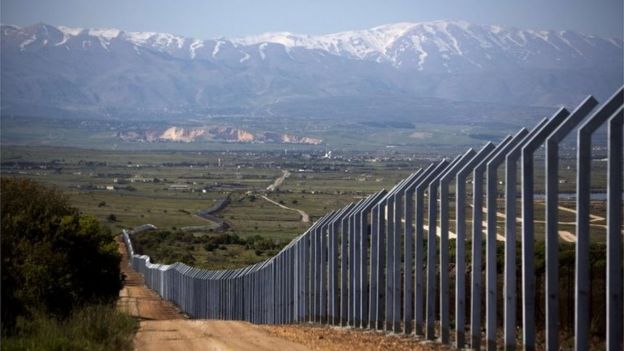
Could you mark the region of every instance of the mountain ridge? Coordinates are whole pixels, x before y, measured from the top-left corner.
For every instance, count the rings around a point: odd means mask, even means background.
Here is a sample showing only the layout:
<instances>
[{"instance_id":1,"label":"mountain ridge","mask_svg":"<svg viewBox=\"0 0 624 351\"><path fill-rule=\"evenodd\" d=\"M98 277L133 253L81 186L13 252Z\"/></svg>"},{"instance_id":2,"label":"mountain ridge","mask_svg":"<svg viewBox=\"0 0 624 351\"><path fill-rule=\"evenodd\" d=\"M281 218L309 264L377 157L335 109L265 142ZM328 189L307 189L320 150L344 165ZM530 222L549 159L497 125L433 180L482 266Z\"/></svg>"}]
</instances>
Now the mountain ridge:
<instances>
[{"instance_id":1,"label":"mountain ridge","mask_svg":"<svg viewBox=\"0 0 624 351\"><path fill-rule=\"evenodd\" d=\"M117 29L88 29L53 26L41 23L25 27L2 25L0 30L2 51L2 113L26 113L36 106L41 111L56 109L91 112L102 115L113 114L118 110L176 115L201 112L207 109L239 109L263 113L276 103L332 97L395 95L399 104L402 98L421 97L540 106L574 103L589 93L603 97L621 84L624 40L615 38L607 39L570 31L541 31L472 24L464 21L433 21L429 22L388 24L367 29L312 36L285 32L268 33L240 38L203 40L156 32L128 32Z\"/></svg>"},{"instance_id":2,"label":"mountain ridge","mask_svg":"<svg viewBox=\"0 0 624 351\"><path fill-rule=\"evenodd\" d=\"M294 48L321 50L337 55L346 54L352 58L365 59L372 56L376 60L385 59L400 67L403 62L399 60L393 46L399 45L397 41L408 35L419 52L419 70L423 69L422 65L429 54L422 46L422 42L433 41L439 52L447 52L451 55L464 55L458 40L451 32L455 31L462 35L469 35L472 40L478 41L482 49L495 48L502 48L519 50L530 41L541 41L550 46L549 49L567 52L582 59L586 54L584 46L611 45L613 49L620 50L624 47L624 40L620 38L604 38L566 30L531 30L493 25L481 25L463 21L438 20L426 22L405 22L382 25L368 29L348 31L319 35L296 34L289 32L271 32L236 38L200 39L159 32L134 32L111 28L76 28L61 26L56 27L43 23L25 27L2 25L2 35L7 36L6 29L18 31L40 26L46 32L50 27L59 31L63 34L61 41L49 44L59 47L75 37L88 36L97 38L105 50L113 39L125 39L135 45L163 51L172 54L177 50L185 49L188 59L197 59L196 50L206 46L212 46L211 56L215 58L223 44L230 44L239 49L249 46L268 44L282 45L287 51ZM21 51L36 42L36 37L32 36L19 44ZM571 40L575 40L574 46Z\"/></svg>"}]
</instances>

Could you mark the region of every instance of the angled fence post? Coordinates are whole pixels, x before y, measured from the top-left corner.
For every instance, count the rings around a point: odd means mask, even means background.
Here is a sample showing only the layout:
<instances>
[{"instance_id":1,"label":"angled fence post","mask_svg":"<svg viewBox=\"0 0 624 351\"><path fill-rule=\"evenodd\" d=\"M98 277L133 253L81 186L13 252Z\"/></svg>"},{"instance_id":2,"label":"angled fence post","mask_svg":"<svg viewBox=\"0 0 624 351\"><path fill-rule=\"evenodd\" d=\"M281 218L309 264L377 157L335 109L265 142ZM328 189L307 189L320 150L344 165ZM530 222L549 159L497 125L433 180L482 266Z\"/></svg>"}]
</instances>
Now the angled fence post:
<instances>
[{"instance_id":1,"label":"angled fence post","mask_svg":"<svg viewBox=\"0 0 624 351\"><path fill-rule=\"evenodd\" d=\"M465 343L465 312L466 306L465 302L466 298L465 293L465 260L466 220L465 216L466 196L466 182L467 178L476 166L484 159L493 153L496 149L492 143L488 142L477 154L458 171L455 177L455 185L456 237L456 259L455 270L456 274L455 295L455 325L456 335L455 342L457 348L463 348ZM500 142L499 147L506 144L511 138L508 136Z\"/></svg>"},{"instance_id":2,"label":"angled fence post","mask_svg":"<svg viewBox=\"0 0 624 351\"><path fill-rule=\"evenodd\" d=\"M349 283L350 281L349 276L350 272L349 265L350 255L349 248L349 232L351 217L356 208L362 204L363 200L360 200L347 212L341 222L340 263L341 261L340 274L341 277L340 282L340 312L341 326L344 326L348 323L350 310Z\"/></svg>"},{"instance_id":3,"label":"angled fence post","mask_svg":"<svg viewBox=\"0 0 624 351\"><path fill-rule=\"evenodd\" d=\"M394 271L394 251L393 247L394 241L394 217L393 196L400 185L404 183L406 179L403 179L378 201L379 211L379 236L377 253L379 254L378 262L381 266L380 271L384 273L378 273L377 282L378 289L384 291L383 296L384 302L378 301L378 309L382 304L385 310L384 315L385 324L384 328L387 332L392 330L393 313Z\"/></svg>"},{"instance_id":4,"label":"angled fence post","mask_svg":"<svg viewBox=\"0 0 624 351\"><path fill-rule=\"evenodd\" d=\"M527 132L523 127L508 143L502 143L489 155L476 166L473 171L473 214L472 237L472 246L471 261L472 265L471 284L471 319L470 323L471 333L471 342L470 344L473 349L480 349L481 333L481 310L482 278L481 280L483 229L482 219L483 209L483 187L484 173L489 162L496 157L500 159L512 148L526 136Z\"/></svg>"},{"instance_id":5,"label":"angled fence post","mask_svg":"<svg viewBox=\"0 0 624 351\"><path fill-rule=\"evenodd\" d=\"M487 183L486 192L486 203L488 207L486 242L486 262L485 266L486 278L486 338L487 342L486 346L488 350L496 349L496 246L496 181L495 177L490 176ZM473 263L473 283L478 281L478 291L473 291L474 300L481 304L481 245L483 238L482 222L483 210L483 176L487 169L488 164L497 153L506 148L513 139L511 136L507 136L503 141L474 168L473 173L473 178L476 189L473 194L474 206L473 229L473 240L472 255L477 259ZM477 266L478 271L474 271ZM473 332L473 341L475 336ZM490 217L493 213L494 217ZM478 260L479 264L475 264ZM478 246L476 241L479 241Z\"/></svg>"},{"instance_id":6,"label":"angled fence post","mask_svg":"<svg viewBox=\"0 0 624 351\"><path fill-rule=\"evenodd\" d=\"M427 249L427 266L426 273L427 283L426 306L426 325L425 336L429 341L435 338L434 326L435 322L435 299L436 288L435 284L436 280L436 236L437 226L436 215L438 187L440 179L448 169L450 169L461 160L462 156L458 156L439 174L429 183L428 190L428 226Z\"/></svg>"},{"instance_id":7,"label":"angled fence post","mask_svg":"<svg viewBox=\"0 0 624 351\"><path fill-rule=\"evenodd\" d=\"M356 210L349 216L349 224L348 231L349 229L348 240L348 288L349 286L348 295L348 316L347 325L352 326L354 325L355 303L354 299L355 295L355 252L356 243L355 245L356 219ZM361 205L363 202L359 204Z\"/></svg>"},{"instance_id":8,"label":"angled fence post","mask_svg":"<svg viewBox=\"0 0 624 351\"><path fill-rule=\"evenodd\" d=\"M393 241L394 233L394 208L393 204L394 202L392 196L386 200L386 208L385 212L386 220L386 253L385 255L386 259L385 266L386 270L385 279L386 284L385 297L385 331L391 331L393 326L392 323L394 319L393 311L394 273L394 267L393 263L394 259Z\"/></svg>"},{"instance_id":9,"label":"angled fence post","mask_svg":"<svg viewBox=\"0 0 624 351\"><path fill-rule=\"evenodd\" d=\"M385 299L386 295L385 291L388 287L387 283L386 270L389 266L386 257L387 250L386 241L386 209L389 199L406 180L406 178L396 185L388 192L383 191L376 196L371 202L367 204L365 210L371 212L371 236L370 259L370 281L369 298L370 306L363 307L362 314L362 318L366 317L367 309L370 327L379 329L383 327L383 320L389 321L384 311L388 306ZM362 302L366 300L366 294L365 287L363 284L362 291ZM368 274L366 271L362 271L362 275ZM363 276L362 283L367 280Z\"/></svg>"},{"instance_id":10,"label":"angled fence post","mask_svg":"<svg viewBox=\"0 0 624 351\"><path fill-rule=\"evenodd\" d=\"M393 222L392 239L393 260L390 262L393 266L392 272L393 286L392 300L393 304L392 309L392 331L398 334L401 330L401 304L402 300L401 295L401 241L402 233L403 197L406 187L420 174L420 170L405 178L394 190L394 196L392 197L393 205L393 209L392 213L394 217L392 221Z\"/></svg>"},{"instance_id":11,"label":"angled fence post","mask_svg":"<svg viewBox=\"0 0 624 351\"><path fill-rule=\"evenodd\" d=\"M425 311L424 304L425 300L424 289L424 207L424 192L432 181L436 177L449 165L448 161L442 159L429 174L418 182L415 187L415 215L414 266L414 310L415 332L418 336L424 334L425 324Z\"/></svg>"},{"instance_id":12,"label":"angled fence post","mask_svg":"<svg viewBox=\"0 0 624 351\"><path fill-rule=\"evenodd\" d=\"M486 345L489 350L496 350L496 301L497 297L496 268L497 215L497 170L501 163L507 160L508 155L513 154L515 160L518 156L522 146L536 133L545 125L546 121L544 120L528 135L520 140L516 138L516 144L512 145L501 150L487 162L486 171L486 181L487 185L486 190L487 223L486 246L486 338L487 342ZM480 343L479 329L476 325L472 327L473 343L472 347L478 347ZM480 317L475 315L472 320L478 319Z\"/></svg>"},{"instance_id":13,"label":"angled fence post","mask_svg":"<svg viewBox=\"0 0 624 351\"><path fill-rule=\"evenodd\" d=\"M348 232L349 241L345 244L348 249L348 263L345 263L345 276L348 272L348 291L345 289L347 320L347 325L356 326L356 317L360 319L361 305L361 301L357 299L361 296L361 290L359 273L362 268L357 266L361 263L360 255L361 246L357 244L361 241L359 237L361 234L360 225L361 223L359 219L363 208L373 200L379 194L373 194L357 203L346 216L346 228Z\"/></svg>"},{"instance_id":14,"label":"angled fence post","mask_svg":"<svg viewBox=\"0 0 624 351\"><path fill-rule=\"evenodd\" d=\"M372 195L360 210L360 221L359 232L360 238L359 242L360 246L359 267L359 274L360 276L358 289L357 290L359 306L357 302L355 307L359 309L359 320L356 320L356 326L366 328L368 324L368 314L370 302L369 298L368 289L369 289L368 276L369 271L368 266L369 262L368 258L369 252L369 238L376 234L371 231L369 235L369 214L372 209L387 192L383 188L382 190Z\"/></svg>"},{"instance_id":15,"label":"angled fence post","mask_svg":"<svg viewBox=\"0 0 624 351\"><path fill-rule=\"evenodd\" d=\"M395 333L399 333L401 328L400 324L401 324L401 268L400 264L401 260L401 244L400 240L401 236L401 217L403 210L402 195L398 190L393 197L393 223L394 227L392 233L392 254L393 290L392 296L393 296L392 318L393 316L392 331Z\"/></svg>"},{"instance_id":16,"label":"angled fence post","mask_svg":"<svg viewBox=\"0 0 624 351\"><path fill-rule=\"evenodd\" d=\"M320 303L319 307L320 311L320 322L324 323L328 322L328 312L331 301L328 301L328 297L331 293L331 262L332 242L331 233L334 226L334 222L338 220L342 210L339 210L331 212L327 219L320 228L321 238L321 253L320 290Z\"/></svg>"},{"instance_id":17,"label":"angled fence post","mask_svg":"<svg viewBox=\"0 0 624 351\"><path fill-rule=\"evenodd\" d=\"M341 220L340 251L340 325L345 327L348 317L348 274L348 245L349 219L348 215Z\"/></svg>"},{"instance_id":18,"label":"angled fence post","mask_svg":"<svg viewBox=\"0 0 624 351\"><path fill-rule=\"evenodd\" d=\"M353 231L352 236L354 240L352 249L353 255L350 261L350 267L353 271L352 278L353 289L351 293L352 301L352 326L357 327L360 321L361 305L361 284L361 255L362 257L361 244L362 238L361 233L362 229L361 224L362 209L361 208L353 215Z\"/></svg>"},{"instance_id":19,"label":"angled fence post","mask_svg":"<svg viewBox=\"0 0 624 351\"><path fill-rule=\"evenodd\" d=\"M413 326L412 325L414 317L414 299L413 295L414 287L414 281L413 277L414 271L414 222L415 208L414 199L415 187L428 175L434 170L435 164L431 163L425 170L419 170L417 176L407 184L404 190L404 218L405 222L404 227L404 238L403 242L404 254L404 262L403 269L404 273L403 284L403 315L404 333L408 335L412 333Z\"/></svg>"},{"instance_id":20,"label":"angled fence post","mask_svg":"<svg viewBox=\"0 0 624 351\"><path fill-rule=\"evenodd\" d=\"M312 232L314 235L313 244L314 242L314 249L313 253L314 257L314 261L313 268L314 266L313 284L314 288L313 309L313 321L318 323L322 322L323 293L322 292L326 284L325 279L327 274L322 272L326 266L322 258L326 258L326 255L322 255L326 248L322 245L327 241L321 239L325 237L326 225L336 213L333 211L327 214L318 221L316 226Z\"/></svg>"},{"instance_id":21,"label":"angled fence post","mask_svg":"<svg viewBox=\"0 0 624 351\"><path fill-rule=\"evenodd\" d=\"M505 160L505 240L504 287L503 291L504 311L504 343L506 348L510 348L512 343L515 348L516 338L516 210L517 162L524 144L532 138L549 119L544 118L535 126L531 132L526 133L524 129L515 135L518 136L523 133L521 140L516 140L514 136L514 142L496 155L488 166L488 172L493 172L490 168L498 167L501 162Z\"/></svg>"},{"instance_id":22,"label":"angled fence post","mask_svg":"<svg viewBox=\"0 0 624 351\"><path fill-rule=\"evenodd\" d=\"M378 251L379 231L379 209L378 204L376 204L371 211L371 230L370 253L370 268L369 272L370 276L369 291L369 298L370 304L369 309L368 324L369 328L376 329L379 318L378 311L378 279L379 257Z\"/></svg>"},{"instance_id":23,"label":"angled fence post","mask_svg":"<svg viewBox=\"0 0 624 351\"><path fill-rule=\"evenodd\" d=\"M386 259L385 255L386 233L385 205L382 203L378 203L376 207L377 223L377 243L375 252L376 262L375 272L376 286L375 296L374 297L377 301L375 305L375 329L380 330L384 328L385 314L385 265Z\"/></svg>"},{"instance_id":24,"label":"angled fence post","mask_svg":"<svg viewBox=\"0 0 624 351\"><path fill-rule=\"evenodd\" d=\"M330 236L331 234L330 243L331 247L330 252L330 268L329 279L330 283L329 302L330 323L335 325L340 323L339 296L340 298L339 287L339 276L338 261L339 257L338 254L339 250L338 234L342 221L347 213L353 208L354 203L350 203L341 210L339 215L332 222L330 228Z\"/></svg>"},{"instance_id":25,"label":"angled fence post","mask_svg":"<svg viewBox=\"0 0 624 351\"><path fill-rule=\"evenodd\" d=\"M534 285L533 261L534 251L534 230L533 215L534 203L533 155L539 146L544 142L547 137L570 113L564 108L560 108L555 114L522 148L521 152L522 157L522 226L523 258L529 259L524 264L523 285L528 287ZM548 312L555 320L546 321L546 337L548 345L548 349L557 349L557 341L558 335L554 334L554 330L558 330L556 323L556 316L551 315L555 310ZM527 294L523 300L527 313L534 314L533 310L530 310L528 306L534 306L534 299L533 292L527 288L524 290ZM528 321L526 335L534 334L532 323L534 321Z\"/></svg>"},{"instance_id":26,"label":"angled fence post","mask_svg":"<svg viewBox=\"0 0 624 351\"><path fill-rule=\"evenodd\" d=\"M449 184L455 176L457 172L475 156L475 151L471 148L464 153L459 161L445 172L439 180L440 194L440 250L439 263L440 285L440 324L441 340L443 344L449 343L450 333L449 298L449 203Z\"/></svg>"},{"instance_id":27,"label":"angled fence post","mask_svg":"<svg viewBox=\"0 0 624 351\"><path fill-rule=\"evenodd\" d=\"M304 321L310 321L312 312L310 307L311 307L310 301L311 275L311 257L310 253L311 249L311 230L304 236L303 243L303 268L302 266L303 274L302 284L303 286L303 295L301 300L302 306L302 316Z\"/></svg>"},{"instance_id":28,"label":"angled fence post","mask_svg":"<svg viewBox=\"0 0 624 351\"><path fill-rule=\"evenodd\" d=\"M558 207L558 145L566 135L570 133L597 104L597 101L590 96L546 138L546 158L545 162L546 178L546 191L545 195L546 215L546 292L548 300L547 315L548 324L556 329L546 332L550 339L549 344L554 347L559 344L553 339L558 339L558 298L559 294L558 275L558 261L559 256L558 243L558 221L557 217ZM590 323L586 319L583 323Z\"/></svg>"},{"instance_id":29,"label":"angled fence post","mask_svg":"<svg viewBox=\"0 0 624 351\"><path fill-rule=\"evenodd\" d=\"M592 134L601 126L620 111L624 102L624 88L620 88L615 94L578 129L577 138L576 224L576 230L575 309L575 345L577 349L588 348L589 324L589 268L590 222L591 162ZM612 270L621 270L621 236L619 223L616 227L610 226L607 222L607 297L606 301L607 321L607 344L616 345L614 341L617 337L613 328L614 324L621 323L622 317L621 293L613 295L609 291L616 292L609 284L619 274L613 274ZM621 135L621 128L613 128L609 123L608 138L609 143L608 150L607 196L612 196L611 189L619 189L618 198L607 201L607 221L609 221L610 206L621 203L621 178L618 178L618 165L621 170L621 144L619 148L619 159L617 153L617 146L613 149L614 144L621 142L621 137L618 140L618 131ZM617 216L622 214L619 210L614 218L618 223ZM619 326L616 330L621 333ZM609 318L615 314L616 318ZM619 256L617 261L612 260Z\"/></svg>"},{"instance_id":30,"label":"angled fence post","mask_svg":"<svg viewBox=\"0 0 624 351\"><path fill-rule=\"evenodd\" d=\"M624 297L622 271L622 236L621 232L622 222L622 191L623 173L622 160L623 154L622 150L624 146L623 138L624 108L622 106L609 121L608 128L608 174L607 227L607 287L606 291L607 311L607 350L621 350L624 346L623 313L623 301Z\"/></svg>"}]
</instances>

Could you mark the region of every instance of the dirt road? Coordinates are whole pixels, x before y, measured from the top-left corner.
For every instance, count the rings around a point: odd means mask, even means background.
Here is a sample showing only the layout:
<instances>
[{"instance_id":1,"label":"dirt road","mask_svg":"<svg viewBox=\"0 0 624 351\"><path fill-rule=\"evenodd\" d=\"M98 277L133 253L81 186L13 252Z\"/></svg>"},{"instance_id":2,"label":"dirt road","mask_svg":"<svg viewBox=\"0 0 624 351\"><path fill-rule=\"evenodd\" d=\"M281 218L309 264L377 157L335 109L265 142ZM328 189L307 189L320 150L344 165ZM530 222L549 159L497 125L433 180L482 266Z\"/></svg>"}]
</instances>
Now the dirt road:
<instances>
[{"instance_id":1,"label":"dirt road","mask_svg":"<svg viewBox=\"0 0 624 351\"><path fill-rule=\"evenodd\" d=\"M270 192L274 191L283 183L285 179L289 177L292 174L287 170L282 170L283 173L282 176L281 176L275 180L273 184L270 185L265 189Z\"/></svg>"},{"instance_id":2,"label":"dirt road","mask_svg":"<svg viewBox=\"0 0 624 351\"><path fill-rule=\"evenodd\" d=\"M309 215L305 211L285 206L271 199L266 196L260 196L265 200L275 205L285 209L297 212L300 214L302 222L307 223L309 222ZM272 192L276 190L291 174L288 170L282 170L283 174L275 180L273 184L269 185L266 189L268 192Z\"/></svg>"},{"instance_id":3,"label":"dirt road","mask_svg":"<svg viewBox=\"0 0 624 351\"><path fill-rule=\"evenodd\" d=\"M271 334L260 327L246 322L209 320L163 320L141 322L140 328L135 339L135 350L158 351L162 350L181 351L206 350L211 351L238 350L247 351L282 350L305 351L310 349L302 345Z\"/></svg>"},{"instance_id":4,"label":"dirt road","mask_svg":"<svg viewBox=\"0 0 624 351\"><path fill-rule=\"evenodd\" d=\"M305 211L293 208L288 207L277 202L271 199L266 196L261 196L263 199L275 205L288 210L295 211L299 213L301 217L301 221L305 223L309 222L309 215Z\"/></svg>"},{"instance_id":5,"label":"dirt road","mask_svg":"<svg viewBox=\"0 0 624 351\"><path fill-rule=\"evenodd\" d=\"M272 350L287 350L302 351L310 349L302 345L274 335L258 326L246 322L234 321L204 320L189 320L172 304L162 299L156 293L145 286L142 275L133 271L128 265L128 260L124 242L118 239L120 252L122 256L121 269L126 277L124 288L120 292L120 297L118 301L118 308L140 319L140 326L134 340L135 350L155 351L159 350L170 351L229 350L255 351Z\"/></svg>"}]
</instances>

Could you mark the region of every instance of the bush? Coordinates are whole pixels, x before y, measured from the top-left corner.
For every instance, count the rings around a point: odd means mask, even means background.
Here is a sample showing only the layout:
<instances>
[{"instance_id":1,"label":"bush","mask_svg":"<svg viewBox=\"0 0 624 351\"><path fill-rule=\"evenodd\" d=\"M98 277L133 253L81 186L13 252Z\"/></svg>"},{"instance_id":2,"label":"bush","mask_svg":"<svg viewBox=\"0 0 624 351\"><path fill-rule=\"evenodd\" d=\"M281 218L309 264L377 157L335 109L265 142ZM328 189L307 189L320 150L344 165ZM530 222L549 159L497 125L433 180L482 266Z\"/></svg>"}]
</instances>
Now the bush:
<instances>
[{"instance_id":1,"label":"bush","mask_svg":"<svg viewBox=\"0 0 624 351\"><path fill-rule=\"evenodd\" d=\"M218 248L219 245L211 241L204 245L204 249L207 251L211 252Z\"/></svg>"},{"instance_id":2,"label":"bush","mask_svg":"<svg viewBox=\"0 0 624 351\"><path fill-rule=\"evenodd\" d=\"M113 305L91 305L75 310L66 320L60 320L39 312L35 313L31 318L18 317L17 322L17 334L2 339L2 350L92 350L96 351L103 350L133 350L132 339L138 325L137 320L129 315L117 311Z\"/></svg>"},{"instance_id":3,"label":"bush","mask_svg":"<svg viewBox=\"0 0 624 351\"><path fill-rule=\"evenodd\" d=\"M118 246L110 232L94 217L80 215L77 209L70 206L67 197L53 189L49 189L29 179L1 179L1 229L2 269L1 273L2 307L2 333L11 332L19 315L27 319L36 312L51 314L59 318L67 317L74 307L88 303L115 301L121 287Z\"/></svg>"}]
</instances>

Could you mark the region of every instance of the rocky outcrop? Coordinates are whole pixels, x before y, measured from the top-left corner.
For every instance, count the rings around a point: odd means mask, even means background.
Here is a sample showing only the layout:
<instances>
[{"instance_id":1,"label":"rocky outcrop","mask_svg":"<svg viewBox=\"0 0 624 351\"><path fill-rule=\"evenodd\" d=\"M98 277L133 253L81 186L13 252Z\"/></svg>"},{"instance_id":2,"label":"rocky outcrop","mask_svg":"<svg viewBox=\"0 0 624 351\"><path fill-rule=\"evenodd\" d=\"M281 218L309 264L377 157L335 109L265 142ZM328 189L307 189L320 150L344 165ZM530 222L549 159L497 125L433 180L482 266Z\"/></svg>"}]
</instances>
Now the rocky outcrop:
<instances>
[{"instance_id":1,"label":"rocky outcrop","mask_svg":"<svg viewBox=\"0 0 624 351\"><path fill-rule=\"evenodd\" d=\"M317 145L322 143L322 139L305 136L299 136L266 131L255 134L246 130L228 126L188 128L172 126L165 129L152 129L140 131L130 131L120 132L117 134L120 139L127 142L181 142L188 143L202 140L207 141L235 142L240 143L266 143L289 144L306 144Z\"/></svg>"}]
</instances>

